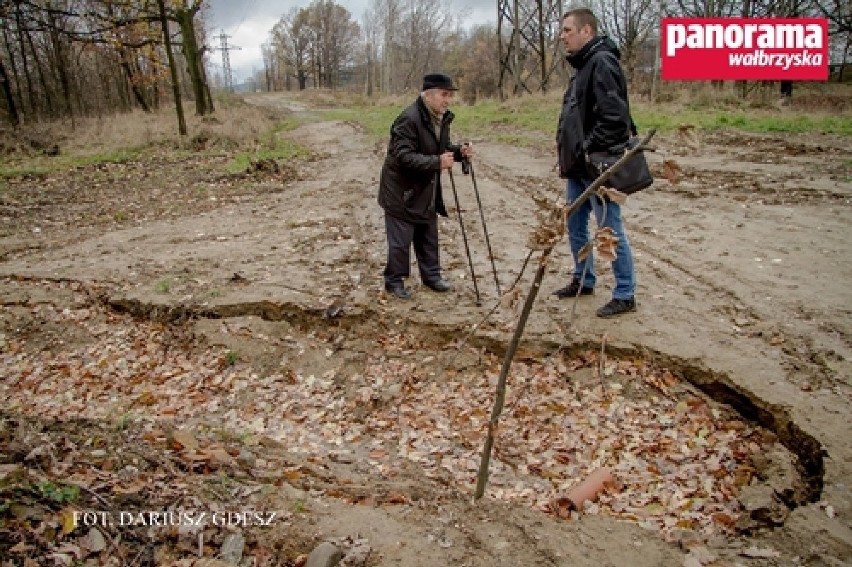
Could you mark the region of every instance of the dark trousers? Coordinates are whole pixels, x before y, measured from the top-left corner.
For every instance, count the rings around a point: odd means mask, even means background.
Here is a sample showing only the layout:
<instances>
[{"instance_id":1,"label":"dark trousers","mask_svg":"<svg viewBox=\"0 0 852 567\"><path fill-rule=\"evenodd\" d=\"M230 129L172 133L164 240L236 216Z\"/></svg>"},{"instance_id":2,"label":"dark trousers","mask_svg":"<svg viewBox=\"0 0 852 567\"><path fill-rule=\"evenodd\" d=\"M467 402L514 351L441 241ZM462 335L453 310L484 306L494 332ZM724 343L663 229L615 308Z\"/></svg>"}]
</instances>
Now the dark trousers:
<instances>
[{"instance_id":1,"label":"dark trousers","mask_svg":"<svg viewBox=\"0 0 852 567\"><path fill-rule=\"evenodd\" d=\"M410 248L413 243L422 283L432 283L441 279L437 223L437 218L433 219L427 223L411 223L385 214L385 222L388 247L387 262L384 272L385 287L404 287L403 279L410 275Z\"/></svg>"}]
</instances>

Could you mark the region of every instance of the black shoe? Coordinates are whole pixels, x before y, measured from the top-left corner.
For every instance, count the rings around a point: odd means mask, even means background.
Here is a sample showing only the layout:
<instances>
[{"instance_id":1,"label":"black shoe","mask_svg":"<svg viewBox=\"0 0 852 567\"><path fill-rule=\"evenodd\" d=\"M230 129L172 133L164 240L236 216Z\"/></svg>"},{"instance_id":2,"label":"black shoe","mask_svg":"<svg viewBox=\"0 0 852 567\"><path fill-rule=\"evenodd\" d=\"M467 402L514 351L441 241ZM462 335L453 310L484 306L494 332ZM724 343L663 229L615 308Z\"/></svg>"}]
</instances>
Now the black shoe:
<instances>
[{"instance_id":1,"label":"black shoe","mask_svg":"<svg viewBox=\"0 0 852 567\"><path fill-rule=\"evenodd\" d=\"M568 286L558 289L552 293L560 299L578 296L578 290L580 295L594 295L594 288L585 286L581 286L578 279L574 279Z\"/></svg>"},{"instance_id":2,"label":"black shoe","mask_svg":"<svg viewBox=\"0 0 852 567\"><path fill-rule=\"evenodd\" d=\"M385 285L385 290L390 294L402 300L408 300L412 297L409 291L403 286L389 286Z\"/></svg>"},{"instance_id":3,"label":"black shoe","mask_svg":"<svg viewBox=\"0 0 852 567\"><path fill-rule=\"evenodd\" d=\"M426 286L433 290L437 292L446 292L452 290L453 286L448 282L442 279L440 279L433 282L429 282L425 283Z\"/></svg>"},{"instance_id":4,"label":"black shoe","mask_svg":"<svg viewBox=\"0 0 852 567\"><path fill-rule=\"evenodd\" d=\"M597 310L596 314L599 317L605 318L636 311L636 305L634 297L629 299L612 299L605 305Z\"/></svg>"}]
</instances>

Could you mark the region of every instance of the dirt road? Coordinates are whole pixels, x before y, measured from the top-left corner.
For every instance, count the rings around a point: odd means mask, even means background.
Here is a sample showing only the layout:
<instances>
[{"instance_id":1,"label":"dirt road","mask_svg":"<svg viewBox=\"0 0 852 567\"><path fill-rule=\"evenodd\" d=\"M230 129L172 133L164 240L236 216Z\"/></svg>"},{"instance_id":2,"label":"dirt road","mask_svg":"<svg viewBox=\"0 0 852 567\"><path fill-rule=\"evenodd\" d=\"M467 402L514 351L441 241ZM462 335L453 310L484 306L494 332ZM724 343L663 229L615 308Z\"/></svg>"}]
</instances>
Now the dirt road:
<instances>
[{"instance_id":1,"label":"dirt road","mask_svg":"<svg viewBox=\"0 0 852 567\"><path fill-rule=\"evenodd\" d=\"M852 432L848 418L852 394L852 257L846 242L852 217L852 157L847 139L829 136L781 136L686 132L656 136L652 165L659 173L664 160L675 160L684 174L677 185L664 180L630 199L624 213L636 260L638 312L615 320L598 320L593 311L607 300L613 280L607 266L600 266L597 295L579 300L570 330L571 303L549 294L566 283L571 262L566 243L560 246L551 263L524 338L521 360L538 361L561 345L570 353L598 349L605 333L610 356L639 357L671 370L754 424L770 430L798 460L799 488L781 525L749 534L696 537L720 565L842 565L852 561ZM6 253L0 269L10 306L49 300L21 283L21 278L93 282L106 287L112 308L157 318L191 318L195 332L235 353L260 377L273 375L285 366L307 376L346 375L341 388L350 392L371 356L411 362L425 374L441 375L444 351L480 321L497 299L469 177L454 173L485 305L476 305L455 211L440 223L444 275L456 285L452 293L435 295L412 278L413 302L393 301L380 292L385 249L382 213L374 200L383 149L354 124L317 120L289 134L316 154L291 176L259 176L226 183L251 185L251 191L231 190L209 164L184 164L179 175L158 177L163 199L177 212L101 230L31 218L0 240ZM324 459L326 493L332 484L365 486L368 492L401 493L408 505L389 508L352 505L319 492L285 485L278 498L310 502L313 512L302 530L318 537L358 536L370 540L375 565L681 565L689 556L690 542L600 514L565 522L531 508L492 500L475 506L463 489L432 484L414 464L385 479L356 462ZM527 253L526 238L537 225L535 195L556 199L563 191L548 153L475 139L476 172L501 282L505 287L517 277ZM499 360L517 313L501 308L469 343ZM168 196L195 171L193 200L203 202L188 215ZM307 112L286 98L253 96L253 102L291 112ZM420 347L391 349L381 338L402 333ZM269 435L286 444L296 432L267 425ZM185 415L190 423L200 424L210 416L207 409ZM526 296L532 269L528 269L518 289ZM4 340L14 335L8 322Z\"/></svg>"}]
</instances>

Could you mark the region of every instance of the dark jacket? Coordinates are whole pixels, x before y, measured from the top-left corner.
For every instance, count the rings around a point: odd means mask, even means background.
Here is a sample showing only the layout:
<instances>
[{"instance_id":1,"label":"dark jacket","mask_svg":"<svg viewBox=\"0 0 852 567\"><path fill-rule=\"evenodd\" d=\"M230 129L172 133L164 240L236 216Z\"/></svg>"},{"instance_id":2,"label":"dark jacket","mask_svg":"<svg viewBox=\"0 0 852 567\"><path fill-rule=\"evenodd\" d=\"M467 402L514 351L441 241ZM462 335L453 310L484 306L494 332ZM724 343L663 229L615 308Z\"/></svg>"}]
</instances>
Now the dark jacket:
<instances>
[{"instance_id":1,"label":"dark jacket","mask_svg":"<svg viewBox=\"0 0 852 567\"><path fill-rule=\"evenodd\" d=\"M560 177L588 177L585 156L587 152L604 151L627 141L635 129L630 114L626 81L619 62L620 53L617 47L608 37L598 35L577 52L566 58L576 71L565 93L556 136Z\"/></svg>"},{"instance_id":2,"label":"dark jacket","mask_svg":"<svg viewBox=\"0 0 852 567\"><path fill-rule=\"evenodd\" d=\"M431 123L431 116L421 96L418 99L397 117L390 129L390 140L381 174L378 201L388 215L410 222L419 223L432 221L438 215L447 216L441 190L440 155L448 150L454 152L456 161L461 161L460 147L449 144L450 126L454 116L449 110L443 115L440 132L437 137Z\"/></svg>"}]
</instances>

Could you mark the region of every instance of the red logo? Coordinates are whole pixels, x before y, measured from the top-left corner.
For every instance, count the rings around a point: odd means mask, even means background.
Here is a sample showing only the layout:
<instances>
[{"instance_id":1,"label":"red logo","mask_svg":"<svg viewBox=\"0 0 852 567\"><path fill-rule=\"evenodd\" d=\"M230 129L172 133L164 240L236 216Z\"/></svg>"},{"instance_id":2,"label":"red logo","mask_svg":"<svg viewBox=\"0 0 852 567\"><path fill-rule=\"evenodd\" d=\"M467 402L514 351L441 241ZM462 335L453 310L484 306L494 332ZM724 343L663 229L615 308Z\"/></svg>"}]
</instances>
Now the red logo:
<instances>
[{"instance_id":1,"label":"red logo","mask_svg":"<svg viewBox=\"0 0 852 567\"><path fill-rule=\"evenodd\" d=\"M828 80L828 20L823 18L792 18L762 19L740 18L664 18L661 23L661 75L663 80Z\"/></svg>"}]
</instances>

